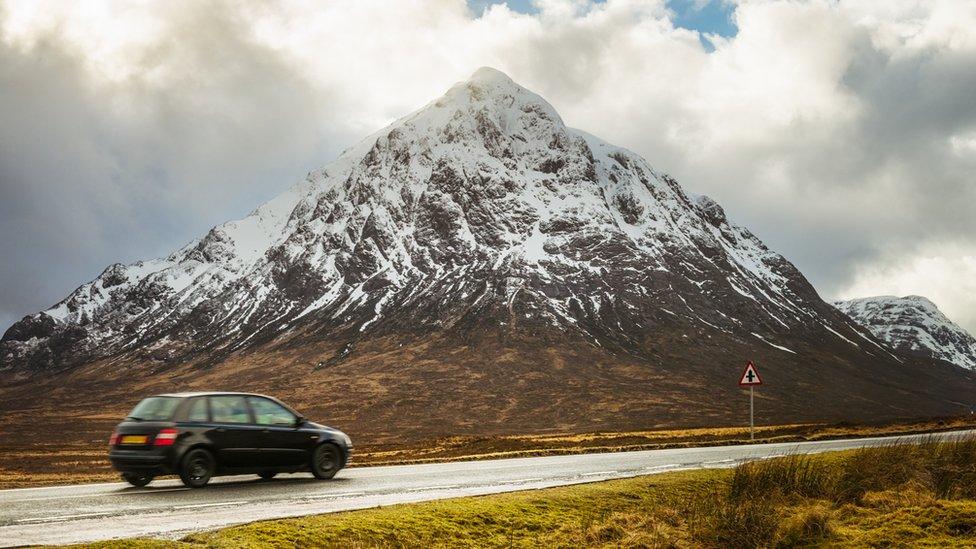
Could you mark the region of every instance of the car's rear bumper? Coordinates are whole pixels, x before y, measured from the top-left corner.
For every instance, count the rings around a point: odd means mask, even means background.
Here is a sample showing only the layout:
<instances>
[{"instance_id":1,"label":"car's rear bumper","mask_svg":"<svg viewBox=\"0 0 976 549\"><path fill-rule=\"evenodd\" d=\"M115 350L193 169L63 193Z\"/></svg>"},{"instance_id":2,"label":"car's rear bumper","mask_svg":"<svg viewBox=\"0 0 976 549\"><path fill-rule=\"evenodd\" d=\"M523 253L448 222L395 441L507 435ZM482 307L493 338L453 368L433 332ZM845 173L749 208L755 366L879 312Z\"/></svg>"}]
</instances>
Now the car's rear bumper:
<instances>
[{"instance_id":1,"label":"car's rear bumper","mask_svg":"<svg viewBox=\"0 0 976 549\"><path fill-rule=\"evenodd\" d=\"M169 456L165 453L159 453L151 451L114 450L108 455L114 469L121 472L158 473L167 472L171 470Z\"/></svg>"}]
</instances>

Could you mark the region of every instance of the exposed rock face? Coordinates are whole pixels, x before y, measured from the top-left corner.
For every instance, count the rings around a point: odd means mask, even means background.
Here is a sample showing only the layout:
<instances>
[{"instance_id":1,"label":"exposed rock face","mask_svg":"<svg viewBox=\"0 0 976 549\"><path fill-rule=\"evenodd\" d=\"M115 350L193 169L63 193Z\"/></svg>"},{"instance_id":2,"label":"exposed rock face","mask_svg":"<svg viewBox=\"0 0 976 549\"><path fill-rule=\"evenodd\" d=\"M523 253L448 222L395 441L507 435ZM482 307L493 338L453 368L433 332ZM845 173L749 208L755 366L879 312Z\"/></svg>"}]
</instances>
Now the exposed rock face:
<instances>
[{"instance_id":1,"label":"exposed rock face","mask_svg":"<svg viewBox=\"0 0 976 549\"><path fill-rule=\"evenodd\" d=\"M137 364L147 373L184 367L244 368L251 377L236 377L230 385L248 388L274 376L272 355L299 371L307 365L342 395L356 395L369 380L374 413L393 422L412 406L429 420L478 425L463 418L465 413L549 426L568 417L623 425L660 417L707 423L726 413L741 360L765 360L769 394L788 416L842 414L823 403L855 394L858 406L882 414L905 414L914 409L945 410L943 384L965 389L951 373L930 371L920 386L909 364L821 298L797 269L744 228L732 223L715 200L691 195L636 154L569 127L546 101L493 69L481 69L439 99L373 135L247 217L224 224L166 258L111 267L52 308L26 318L9 329L0 344L0 366L34 374L98 364L89 376L122 376ZM444 392L469 395L466 409L450 411ZM352 396L334 400L352 415ZM688 403L701 409L696 416L679 415ZM890 376L885 384L875 384L872 371ZM516 393L505 384L518 380ZM294 387L283 381L274 390Z\"/></svg>"},{"instance_id":2,"label":"exposed rock face","mask_svg":"<svg viewBox=\"0 0 976 549\"><path fill-rule=\"evenodd\" d=\"M878 338L896 350L924 357L946 361L968 369L976 369L976 338L949 319L927 298L913 295L904 297L880 296L834 302L836 307L869 330Z\"/></svg>"}]
</instances>

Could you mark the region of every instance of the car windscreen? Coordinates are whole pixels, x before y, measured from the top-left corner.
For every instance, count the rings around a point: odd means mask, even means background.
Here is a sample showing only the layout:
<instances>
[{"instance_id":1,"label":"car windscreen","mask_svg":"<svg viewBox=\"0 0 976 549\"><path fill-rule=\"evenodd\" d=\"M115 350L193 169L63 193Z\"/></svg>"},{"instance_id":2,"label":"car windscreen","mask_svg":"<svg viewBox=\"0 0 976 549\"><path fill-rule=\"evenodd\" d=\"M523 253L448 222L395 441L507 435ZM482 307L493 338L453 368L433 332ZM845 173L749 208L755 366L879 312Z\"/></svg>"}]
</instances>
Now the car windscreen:
<instances>
[{"instance_id":1,"label":"car windscreen","mask_svg":"<svg viewBox=\"0 0 976 549\"><path fill-rule=\"evenodd\" d=\"M150 397L143 400L128 414L127 419L141 420L146 421L164 421L172 419L174 412L181 399L174 397Z\"/></svg>"}]
</instances>

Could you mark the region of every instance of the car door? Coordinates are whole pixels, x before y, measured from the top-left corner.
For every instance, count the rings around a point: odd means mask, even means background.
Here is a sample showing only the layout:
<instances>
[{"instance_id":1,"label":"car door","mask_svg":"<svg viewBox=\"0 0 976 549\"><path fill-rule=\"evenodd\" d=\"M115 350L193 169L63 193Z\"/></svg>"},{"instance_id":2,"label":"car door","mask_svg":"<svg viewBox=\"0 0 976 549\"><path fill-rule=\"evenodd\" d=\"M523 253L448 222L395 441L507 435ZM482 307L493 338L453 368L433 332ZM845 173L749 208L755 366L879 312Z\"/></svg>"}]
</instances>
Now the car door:
<instances>
[{"instance_id":1,"label":"car door","mask_svg":"<svg viewBox=\"0 0 976 549\"><path fill-rule=\"evenodd\" d=\"M224 467L233 468L254 469L259 466L260 431L253 421L244 395L213 395L208 397L210 407L211 429L208 434L215 447L219 464Z\"/></svg>"},{"instance_id":2,"label":"car door","mask_svg":"<svg viewBox=\"0 0 976 549\"><path fill-rule=\"evenodd\" d=\"M312 440L312 434L301 430L296 424L297 416L282 405L268 398L253 396L247 396L257 426L261 429L261 456L260 461L265 465L271 467L285 467L302 465L307 462Z\"/></svg>"}]
</instances>

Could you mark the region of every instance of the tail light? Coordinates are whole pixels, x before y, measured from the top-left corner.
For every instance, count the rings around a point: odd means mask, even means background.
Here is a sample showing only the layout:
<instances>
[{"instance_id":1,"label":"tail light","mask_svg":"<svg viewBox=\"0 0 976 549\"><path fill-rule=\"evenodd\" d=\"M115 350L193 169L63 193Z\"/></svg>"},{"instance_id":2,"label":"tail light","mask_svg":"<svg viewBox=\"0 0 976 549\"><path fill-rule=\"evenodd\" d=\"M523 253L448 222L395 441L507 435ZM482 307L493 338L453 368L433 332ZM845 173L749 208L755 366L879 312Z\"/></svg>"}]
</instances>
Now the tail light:
<instances>
[{"instance_id":1,"label":"tail light","mask_svg":"<svg viewBox=\"0 0 976 549\"><path fill-rule=\"evenodd\" d=\"M159 431L154 440L154 446L169 446L174 444L178 434L176 429L170 428L164 428Z\"/></svg>"},{"instance_id":2,"label":"tail light","mask_svg":"<svg viewBox=\"0 0 976 549\"><path fill-rule=\"evenodd\" d=\"M110 437L109 444L111 446L115 446L118 442L119 436L118 432L114 431L113 431Z\"/></svg>"}]
</instances>

